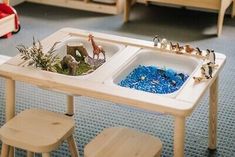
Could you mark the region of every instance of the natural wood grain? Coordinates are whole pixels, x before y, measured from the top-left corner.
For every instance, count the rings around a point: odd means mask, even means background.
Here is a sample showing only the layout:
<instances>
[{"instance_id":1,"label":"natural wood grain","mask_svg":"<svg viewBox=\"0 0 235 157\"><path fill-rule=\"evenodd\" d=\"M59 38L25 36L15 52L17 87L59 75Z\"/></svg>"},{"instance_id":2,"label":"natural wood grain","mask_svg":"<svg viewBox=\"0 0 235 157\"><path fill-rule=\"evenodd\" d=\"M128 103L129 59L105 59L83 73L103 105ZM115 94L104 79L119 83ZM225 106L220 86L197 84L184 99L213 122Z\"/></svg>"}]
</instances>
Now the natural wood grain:
<instances>
[{"instance_id":1,"label":"natural wood grain","mask_svg":"<svg viewBox=\"0 0 235 157\"><path fill-rule=\"evenodd\" d=\"M42 157L50 157L50 153L44 153L43 152Z\"/></svg>"},{"instance_id":2,"label":"natural wood grain","mask_svg":"<svg viewBox=\"0 0 235 157\"><path fill-rule=\"evenodd\" d=\"M79 153L77 149L76 143L74 138L72 134L71 136L67 138L68 143L71 154L72 157L79 157Z\"/></svg>"},{"instance_id":3,"label":"natural wood grain","mask_svg":"<svg viewBox=\"0 0 235 157\"><path fill-rule=\"evenodd\" d=\"M27 157L34 157L34 153L29 151L27 151Z\"/></svg>"},{"instance_id":4,"label":"natural wood grain","mask_svg":"<svg viewBox=\"0 0 235 157\"><path fill-rule=\"evenodd\" d=\"M218 105L218 76L214 81L210 88L209 111L209 126L208 135L209 133L208 145L209 149L214 150L216 149L217 141L217 121Z\"/></svg>"},{"instance_id":5,"label":"natural wood grain","mask_svg":"<svg viewBox=\"0 0 235 157\"><path fill-rule=\"evenodd\" d=\"M112 85L104 84L105 78L112 76L113 72L117 70L121 65L142 48L147 48L156 51L156 53L172 53L168 50L162 50L153 46L153 42L118 36L94 32L93 33L97 40L104 41L127 45L127 46L120 54L114 55L113 59L105 64L99 71L99 69L93 73L92 77L82 78L69 76L43 71L30 67L22 67L16 64L6 63L0 66L0 76L10 79L18 80L51 90L66 93L69 95L81 95L114 102L120 104L124 104L146 110L156 112L161 112L175 116L174 147L175 156L183 155L184 149L185 117L190 115L208 88L219 74L225 64L226 58L223 54L216 53L216 63L218 66L213 73L213 78L204 82L198 84L190 77L188 81L176 97L166 97L159 95L130 89ZM65 36L65 40L68 37L75 37L86 38L90 31L81 30L70 28L65 28L54 34L59 34L62 32ZM56 36L48 39L44 40L52 43L58 41ZM193 75L196 76L201 73L199 67ZM14 108L8 108L7 112L12 113ZM197 60L203 57L194 56ZM184 55L186 57L192 57L192 55ZM178 132L183 132L183 135L179 135ZM14 63L14 58L12 60ZM177 126L181 126L181 128Z\"/></svg>"},{"instance_id":6,"label":"natural wood grain","mask_svg":"<svg viewBox=\"0 0 235 157\"><path fill-rule=\"evenodd\" d=\"M183 157L184 155L184 148L185 132L185 117L177 117L176 115L174 125L174 157Z\"/></svg>"},{"instance_id":7,"label":"natural wood grain","mask_svg":"<svg viewBox=\"0 0 235 157\"><path fill-rule=\"evenodd\" d=\"M179 93L176 98L178 100L186 101L187 102L191 102L191 104L194 104L191 109L193 110L199 103L203 96L207 90L211 85L219 74L219 73L222 69L224 65L226 60L226 56L222 55L223 54L216 53L216 58L217 56L216 62L219 66L215 70L212 75L213 77L212 79L202 82L198 83L194 83L196 82L192 79L189 80L187 84L183 87L182 91L185 91ZM200 69L194 73L194 76L199 76L200 74Z\"/></svg>"},{"instance_id":8,"label":"natural wood grain","mask_svg":"<svg viewBox=\"0 0 235 157\"><path fill-rule=\"evenodd\" d=\"M72 135L74 128L74 123L73 119L69 117L62 114L55 113L44 110L31 109L22 112L16 116L10 121L5 124L0 130L1 140L8 145L27 150L33 152L43 153L44 152L49 152L56 149L65 139Z\"/></svg>"},{"instance_id":9,"label":"natural wood grain","mask_svg":"<svg viewBox=\"0 0 235 157\"><path fill-rule=\"evenodd\" d=\"M3 143L2 144L1 153L1 157L8 157L9 150L9 146Z\"/></svg>"},{"instance_id":10,"label":"natural wood grain","mask_svg":"<svg viewBox=\"0 0 235 157\"><path fill-rule=\"evenodd\" d=\"M43 88L60 91L74 95L80 95L87 96L100 99L107 100L118 103L127 104L136 107L152 111L156 111L160 112L167 113L174 115L186 115L191 114L191 104L183 101L179 101L175 99L167 97L163 97L159 95L145 92L136 90L132 90L128 88L124 88L119 86L115 86L105 85L98 82L94 82L90 81L76 79L73 77L68 77L64 75L57 74L49 72L43 71L37 69L20 67L4 64L0 66L0 74L7 77L11 77L13 79L25 82L36 85Z\"/></svg>"},{"instance_id":11,"label":"natural wood grain","mask_svg":"<svg viewBox=\"0 0 235 157\"><path fill-rule=\"evenodd\" d=\"M130 12L131 4L132 0L124 0L124 22L128 22L129 20Z\"/></svg>"},{"instance_id":12,"label":"natural wood grain","mask_svg":"<svg viewBox=\"0 0 235 157\"><path fill-rule=\"evenodd\" d=\"M148 1L162 3L168 4L179 5L189 7L203 8L208 9L213 9L218 10L220 6L220 0L202 0L204 1L198 0L146 0Z\"/></svg>"},{"instance_id":13,"label":"natural wood grain","mask_svg":"<svg viewBox=\"0 0 235 157\"><path fill-rule=\"evenodd\" d=\"M162 145L161 141L156 137L151 136L143 133L138 132L134 130L126 128L108 128L103 131L96 137L85 147L84 154L85 157L160 157L161 153Z\"/></svg>"},{"instance_id":14,"label":"natural wood grain","mask_svg":"<svg viewBox=\"0 0 235 157\"><path fill-rule=\"evenodd\" d=\"M9 156L7 157L14 157L15 155L15 148L13 147L9 147Z\"/></svg>"},{"instance_id":15,"label":"natural wood grain","mask_svg":"<svg viewBox=\"0 0 235 157\"><path fill-rule=\"evenodd\" d=\"M235 0L233 0L232 12L231 15L233 19L235 15Z\"/></svg>"},{"instance_id":16,"label":"natural wood grain","mask_svg":"<svg viewBox=\"0 0 235 157\"><path fill-rule=\"evenodd\" d=\"M223 21L226 9L227 9L232 2L234 0L147 0L143 1L147 4L148 2L161 3L166 4L183 6L188 7L202 8L203 9L217 10L219 11L217 29L217 35L220 36L222 31ZM125 3L124 10L124 22L125 22L129 20L129 16L131 7L132 6L128 4L130 3ZM235 11L233 11L232 14L233 17L235 15ZM131 0L125 0L126 2Z\"/></svg>"},{"instance_id":17,"label":"natural wood grain","mask_svg":"<svg viewBox=\"0 0 235 157\"><path fill-rule=\"evenodd\" d=\"M121 2L117 2L117 4L115 5L110 5L99 3L95 3L91 2L87 3L86 1L74 0L28 0L26 1L37 3L50 5L64 7L70 8L83 10L97 12L101 13L114 14L119 14L121 12L123 7L121 9L119 3ZM123 0L119 0L117 1L122 1Z\"/></svg>"},{"instance_id":18,"label":"natural wood grain","mask_svg":"<svg viewBox=\"0 0 235 157\"><path fill-rule=\"evenodd\" d=\"M217 35L220 36L222 32L223 23L226 9L229 7L233 0L221 0L221 2L219 12L218 18L217 31Z\"/></svg>"},{"instance_id":19,"label":"natural wood grain","mask_svg":"<svg viewBox=\"0 0 235 157\"><path fill-rule=\"evenodd\" d=\"M10 79L6 79L6 104L7 104L5 109L6 115L5 114L6 119L6 123L7 122L15 116L15 81Z\"/></svg>"},{"instance_id":20,"label":"natural wood grain","mask_svg":"<svg viewBox=\"0 0 235 157\"><path fill-rule=\"evenodd\" d=\"M75 115L74 114L74 97L70 95L67 95L67 111L66 115L71 116Z\"/></svg>"}]
</instances>

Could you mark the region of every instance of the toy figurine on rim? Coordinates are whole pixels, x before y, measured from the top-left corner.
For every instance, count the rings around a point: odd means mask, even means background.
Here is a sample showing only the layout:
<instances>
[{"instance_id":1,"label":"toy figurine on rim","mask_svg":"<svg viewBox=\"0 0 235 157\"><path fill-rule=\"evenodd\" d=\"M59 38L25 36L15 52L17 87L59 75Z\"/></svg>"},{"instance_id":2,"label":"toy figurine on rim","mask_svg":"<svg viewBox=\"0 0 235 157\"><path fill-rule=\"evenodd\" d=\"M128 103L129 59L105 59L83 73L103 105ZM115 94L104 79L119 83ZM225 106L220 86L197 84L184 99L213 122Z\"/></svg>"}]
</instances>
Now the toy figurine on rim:
<instances>
[{"instance_id":1,"label":"toy figurine on rim","mask_svg":"<svg viewBox=\"0 0 235 157\"><path fill-rule=\"evenodd\" d=\"M160 46L160 48L163 49L167 49L168 43L167 39L163 38L161 41L158 35L155 35L154 39L153 37L154 46L158 47L159 44Z\"/></svg>"},{"instance_id":2,"label":"toy figurine on rim","mask_svg":"<svg viewBox=\"0 0 235 157\"><path fill-rule=\"evenodd\" d=\"M208 63L202 65L201 70L201 76L199 77L194 77L192 78L196 81L194 82L202 82L200 81L211 79L212 77L213 72L216 67L219 67L217 66L219 65L215 64L216 56L214 52L214 50L211 50L207 49L206 59L210 62L206 62Z\"/></svg>"}]
</instances>

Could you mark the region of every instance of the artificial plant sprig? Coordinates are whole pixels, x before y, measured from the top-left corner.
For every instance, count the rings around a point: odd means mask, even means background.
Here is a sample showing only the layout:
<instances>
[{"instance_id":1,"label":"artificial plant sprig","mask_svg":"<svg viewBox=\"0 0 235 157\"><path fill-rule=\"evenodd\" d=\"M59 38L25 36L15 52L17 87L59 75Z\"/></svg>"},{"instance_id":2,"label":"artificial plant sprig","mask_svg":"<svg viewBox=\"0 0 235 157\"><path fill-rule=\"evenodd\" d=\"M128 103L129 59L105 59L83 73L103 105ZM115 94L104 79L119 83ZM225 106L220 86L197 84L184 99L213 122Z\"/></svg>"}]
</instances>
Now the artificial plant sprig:
<instances>
[{"instance_id":1,"label":"artificial plant sprig","mask_svg":"<svg viewBox=\"0 0 235 157\"><path fill-rule=\"evenodd\" d=\"M18 46L17 47L17 48L21 55L21 58L27 61L29 60L28 64L29 66L33 66L33 65L38 68L40 68L43 70L55 72L57 72L57 67L60 67L60 58L56 55L54 53L56 49L55 48L59 42L55 42L48 52L43 52L43 47L40 41L38 41L38 45L36 42L34 38L33 39L33 43L32 47L26 47L26 46L22 44Z\"/></svg>"}]
</instances>

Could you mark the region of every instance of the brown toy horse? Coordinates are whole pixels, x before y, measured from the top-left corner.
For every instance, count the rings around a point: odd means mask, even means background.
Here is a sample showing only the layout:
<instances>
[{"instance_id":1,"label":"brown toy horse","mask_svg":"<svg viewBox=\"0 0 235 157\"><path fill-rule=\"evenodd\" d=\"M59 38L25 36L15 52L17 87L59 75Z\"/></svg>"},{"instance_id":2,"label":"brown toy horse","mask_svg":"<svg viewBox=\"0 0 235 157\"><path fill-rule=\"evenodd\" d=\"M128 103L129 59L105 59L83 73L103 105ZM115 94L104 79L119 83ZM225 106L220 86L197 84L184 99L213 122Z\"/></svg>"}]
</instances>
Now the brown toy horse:
<instances>
[{"instance_id":1,"label":"brown toy horse","mask_svg":"<svg viewBox=\"0 0 235 157\"><path fill-rule=\"evenodd\" d=\"M99 54L102 53L104 57L104 61L106 59L105 55L105 51L103 50L102 46L96 44L94 40L94 36L91 34L89 34L88 39L88 41L91 41L93 49L93 59L94 59L96 55L98 60L99 58Z\"/></svg>"}]
</instances>

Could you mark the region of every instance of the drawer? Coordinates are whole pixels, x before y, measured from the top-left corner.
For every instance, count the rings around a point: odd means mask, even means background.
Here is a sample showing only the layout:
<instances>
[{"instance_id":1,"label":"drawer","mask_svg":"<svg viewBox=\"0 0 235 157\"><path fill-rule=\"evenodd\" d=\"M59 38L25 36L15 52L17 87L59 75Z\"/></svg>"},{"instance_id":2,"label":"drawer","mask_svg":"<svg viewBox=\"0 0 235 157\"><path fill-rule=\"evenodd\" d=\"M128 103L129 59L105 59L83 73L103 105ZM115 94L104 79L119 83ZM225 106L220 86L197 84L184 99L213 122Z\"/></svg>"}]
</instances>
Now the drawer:
<instances>
[{"instance_id":1,"label":"drawer","mask_svg":"<svg viewBox=\"0 0 235 157\"><path fill-rule=\"evenodd\" d=\"M145 0L147 1L156 2L168 4L181 5L181 6L194 7L200 8L211 9L218 10L220 7L221 0Z\"/></svg>"}]
</instances>

